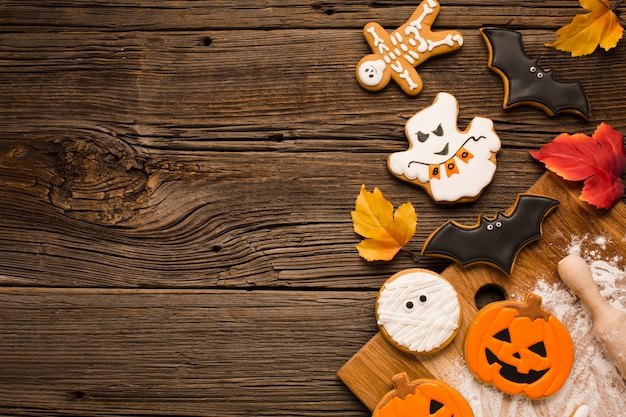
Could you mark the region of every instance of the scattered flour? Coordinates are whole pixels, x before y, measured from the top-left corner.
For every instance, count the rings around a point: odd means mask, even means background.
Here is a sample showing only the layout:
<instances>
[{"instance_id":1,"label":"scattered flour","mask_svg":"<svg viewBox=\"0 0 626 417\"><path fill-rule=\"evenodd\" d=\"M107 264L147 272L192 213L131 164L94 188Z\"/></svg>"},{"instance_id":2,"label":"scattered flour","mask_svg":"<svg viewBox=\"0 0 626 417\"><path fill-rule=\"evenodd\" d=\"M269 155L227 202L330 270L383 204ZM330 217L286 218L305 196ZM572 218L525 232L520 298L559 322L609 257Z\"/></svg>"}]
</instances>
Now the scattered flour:
<instances>
[{"instance_id":1,"label":"scattered flour","mask_svg":"<svg viewBox=\"0 0 626 417\"><path fill-rule=\"evenodd\" d=\"M529 417L569 417L580 404L587 404L590 416L626 416L626 382L620 375L615 367L608 359L602 347L592 334L592 316L577 297L561 282L551 284L540 279L532 291L543 297L543 307L552 313L563 322L570 332L575 345L575 359L569 378L561 389L550 397L540 400L530 400L522 396L512 396L504 394L495 388L477 381L466 367L463 358L459 358L444 379L454 387L468 400L476 417L520 416ZM609 260L598 259L600 253L610 241L602 236L585 236L581 238L574 238L568 252L581 255L588 263L595 281L602 295L612 306L626 311L626 270L621 258L616 256ZM583 249L583 242L593 242L592 247Z\"/></svg>"}]
</instances>

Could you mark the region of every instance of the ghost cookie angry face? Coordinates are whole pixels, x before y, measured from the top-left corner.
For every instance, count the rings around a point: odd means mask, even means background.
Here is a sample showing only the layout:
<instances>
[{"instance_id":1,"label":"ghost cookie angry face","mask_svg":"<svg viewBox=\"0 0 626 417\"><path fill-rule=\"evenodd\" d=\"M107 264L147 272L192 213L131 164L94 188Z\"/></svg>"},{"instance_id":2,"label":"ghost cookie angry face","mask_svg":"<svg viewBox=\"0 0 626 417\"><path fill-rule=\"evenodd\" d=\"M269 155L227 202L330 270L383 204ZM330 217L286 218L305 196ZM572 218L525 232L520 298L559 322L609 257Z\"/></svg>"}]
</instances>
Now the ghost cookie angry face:
<instances>
[{"instance_id":1,"label":"ghost cookie angry face","mask_svg":"<svg viewBox=\"0 0 626 417\"><path fill-rule=\"evenodd\" d=\"M478 198L486 186L491 182L496 170L495 157L500 148L500 139L494 130L492 120L476 116L464 132L457 129L458 105L456 98L449 93L439 93L433 104L412 116L405 125L405 132L410 145L407 151L394 153L388 157L388 167L391 173L401 179L422 187L435 202L450 203L472 201Z\"/></svg>"},{"instance_id":2,"label":"ghost cookie angry face","mask_svg":"<svg viewBox=\"0 0 626 417\"><path fill-rule=\"evenodd\" d=\"M437 351L449 344L458 331L461 318L461 311L458 296L453 287L437 273L424 269L409 269L397 273L387 280L380 290L376 305L376 319L382 334L395 346L401 350L412 353L425 353Z\"/></svg>"}]
</instances>

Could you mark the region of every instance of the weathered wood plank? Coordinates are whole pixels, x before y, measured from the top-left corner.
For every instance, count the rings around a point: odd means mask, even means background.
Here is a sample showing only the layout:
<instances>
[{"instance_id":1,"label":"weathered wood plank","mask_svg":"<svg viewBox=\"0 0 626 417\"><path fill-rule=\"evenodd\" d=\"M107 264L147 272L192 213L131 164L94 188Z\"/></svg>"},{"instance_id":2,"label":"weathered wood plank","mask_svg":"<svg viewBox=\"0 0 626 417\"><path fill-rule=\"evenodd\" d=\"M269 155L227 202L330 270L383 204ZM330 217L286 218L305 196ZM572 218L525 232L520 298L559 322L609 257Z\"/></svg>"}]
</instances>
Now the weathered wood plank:
<instances>
[{"instance_id":1,"label":"weathered wood plank","mask_svg":"<svg viewBox=\"0 0 626 417\"><path fill-rule=\"evenodd\" d=\"M3 75L0 85L0 126L4 135L36 130L57 130L77 126L110 130L135 145L178 150L271 148L280 151L286 142L301 140L297 145L313 150L346 148L365 150L384 145L390 139L404 140L403 129L405 121L418 110L430 104L438 91L447 91L456 95L460 104L462 125L478 114L492 118L509 146L545 143L561 132L590 130L587 122L567 114L552 118L531 107L502 110L503 87L500 78L487 68L487 50L477 30L468 31L464 46L457 52L426 61L419 69L426 87L417 98L406 97L395 84L376 94L365 92L354 80L354 66L369 50L359 30L283 30L278 31L225 31L212 33L213 41L209 47L203 45L204 32L164 33L107 33L3 34L0 38L0 69ZM614 59L605 59L601 53L575 60L563 53L544 47L552 35L545 31L524 31L528 54L539 58L545 68L554 68L562 81L580 80L586 88L592 107L593 122L606 121L616 128L625 128L620 97L626 95L625 83L616 83L626 64L626 51L622 44L610 54ZM329 139L350 139L350 144ZM610 88L615 94L604 94Z\"/></svg>"},{"instance_id":2,"label":"weathered wood plank","mask_svg":"<svg viewBox=\"0 0 626 417\"><path fill-rule=\"evenodd\" d=\"M399 25L404 16L408 17L419 3L418 1L351 1L333 2L322 0L308 0L295 4L289 0L267 1L237 1L236 6L230 1L170 1L165 3L156 1L103 1L91 2L87 5L80 1L58 1L48 2L26 1L4 1L0 15L0 28L8 26L13 30L30 30L34 27L39 30L54 31L60 28L71 28L75 30L88 30L94 28L113 31L122 30L142 30L159 31L175 29L246 29L333 28L359 28L369 21L374 20L386 26ZM483 2L475 0L442 1L442 12L436 23L439 27L453 26L461 28L489 25L511 25L521 27L537 27L555 29L569 22L573 16L581 11L576 3L566 0L556 0L541 2L530 0L519 1L513 5L499 1Z\"/></svg>"},{"instance_id":3,"label":"weathered wood plank","mask_svg":"<svg viewBox=\"0 0 626 417\"><path fill-rule=\"evenodd\" d=\"M7 415L199 415L208 416L292 415L367 416L362 406L334 375L334 370L377 331L372 312L375 292L213 291L85 290L13 289L4 287L0 291L0 413Z\"/></svg>"},{"instance_id":4,"label":"weathered wood plank","mask_svg":"<svg viewBox=\"0 0 626 417\"><path fill-rule=\"evenodd\" d=\"M112 166L92 163L90 156L63 163L28 149L4 153L0 213L3 238L0 242L0 250L6 254L0 261L5 275L21 278L15 282L9 277L0 280L6 284L25 284L39 286L151 287L282 286L292 287L377 288L392 271L415 265L409 257L400 255L396 261L375 267L359 258L354 247L361 239L353 232L350 215L361 184L371 189L378 186L396 206L406 201L414 202L419 216L418 231L410 246L417 253L429 234L449 217L472 223L481 212L490 213L507 208L543 171L541 164L533 162L526 151L504 150L499 158L502 169L479 201L471 205L436 207L421 190L394 178L385 168L386 154L294 153L242 153L204 154L188 160L146 162L150 169L115 170L122 162L111 155ZM448 262L424 256L419 265L439 269ZM188 173L180 168L190 164L197 168ZM111 150L103 147L99 156Z\"/></svg>"}]
</instances>

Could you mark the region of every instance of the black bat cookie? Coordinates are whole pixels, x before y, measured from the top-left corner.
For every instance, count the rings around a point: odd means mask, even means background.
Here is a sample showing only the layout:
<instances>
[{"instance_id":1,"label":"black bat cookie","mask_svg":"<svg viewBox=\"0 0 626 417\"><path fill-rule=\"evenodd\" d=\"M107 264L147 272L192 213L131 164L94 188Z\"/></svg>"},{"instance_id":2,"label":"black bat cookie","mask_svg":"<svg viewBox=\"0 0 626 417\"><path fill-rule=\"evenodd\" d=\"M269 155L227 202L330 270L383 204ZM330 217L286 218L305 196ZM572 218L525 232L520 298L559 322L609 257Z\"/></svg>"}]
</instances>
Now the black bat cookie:
<instances>
[{"instance_id":1,"label":"black bat cookie","mask_svg":"<svg viewBox=\"0 0 626 417\"><path fill-rule=\"evenodd\" d=\"M422 254L449 258L465 266L474 263L485 263L494 265L510 275L518 252L527 244L541 236L543 219L558 204L558 200L543 196L531 194L519 194L510 215L497 212L494 217L479 216L478 223L474 225L466 226L451 220L445 223L432 233L426 241L422 250Z\"/></svg>"},{"instance_id":2,"label":"black bat cookie","mask_svg":"<svg viewBox=\"0 0 626 417\"><path fill-rule=\"evenodd\" d=\"M519 32L507 29L493 28L480 28L489 52L489 58L488 67L502 78L505 88L504 109L525 104L541 108L551 116L561 112L573 113L588 119L590 118L590 106L582 85L578 82L563 83L555 80L552 72L546 72L538 64L538 60L529 58L525 53L522 42L522 37Z\"/></svg>"}]
</instances>

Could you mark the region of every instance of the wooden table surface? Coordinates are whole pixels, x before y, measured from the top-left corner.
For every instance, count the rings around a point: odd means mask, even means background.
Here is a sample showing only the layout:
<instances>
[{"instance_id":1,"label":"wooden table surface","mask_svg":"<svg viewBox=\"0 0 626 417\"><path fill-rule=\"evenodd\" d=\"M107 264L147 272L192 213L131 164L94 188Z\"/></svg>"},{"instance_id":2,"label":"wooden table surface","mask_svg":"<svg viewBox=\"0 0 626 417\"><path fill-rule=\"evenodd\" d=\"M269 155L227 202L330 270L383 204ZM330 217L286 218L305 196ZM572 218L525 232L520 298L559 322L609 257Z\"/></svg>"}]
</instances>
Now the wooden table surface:
<instances>
[{"instance_id":1,"label":"wooden table surface","mask_svg":"<svg viewBox=\"0 0 626 417\"><path fill-rule=\"evenodd\" d=\"M577 0L466 0L444 1L434 29L458 29L466 40L460 51L432 59L417 68L426 85L418 97L408 97L393 83L379 93L366 92L355 81L354 69L360 58L370 52L361 30L372 19L391 31L408 19L419 2L405 0L373 2L308 0L168 1L145 0L45 1L0 1L0 414L10 416L125 416L136 415L201 416L368 416L369 412L336 376L337 370L377 332L373 306L379 287L394 272L416 266L441 271L448 262L424 256L418 263L401 253L393 261L369 263L358 257L350 214L361 185L379 188L396 206L410 200L418 211L418 231L408 246L417 253L428 235L446 219L473 223L477 215L505 209L546 171L529 153L563 132L591 134L602 121L626 133L626 44L579 59L544 46L555 39L555 30L583 11ZM491 117L503 144L494 181L475 204L436 206L423 191L392 176L385 167L388 154L407 149L403 126L409 117L430 104L440 90L454 94L460 102L459 128L464 129L473 116ZM503 110L503 81L487 68L487 49L477 28L485 26L516 28L523 34L526 51L563 81L581 81L592 105L591 121L572 115L549 116L531 106Z\"/></svg>"}]
</instances>

